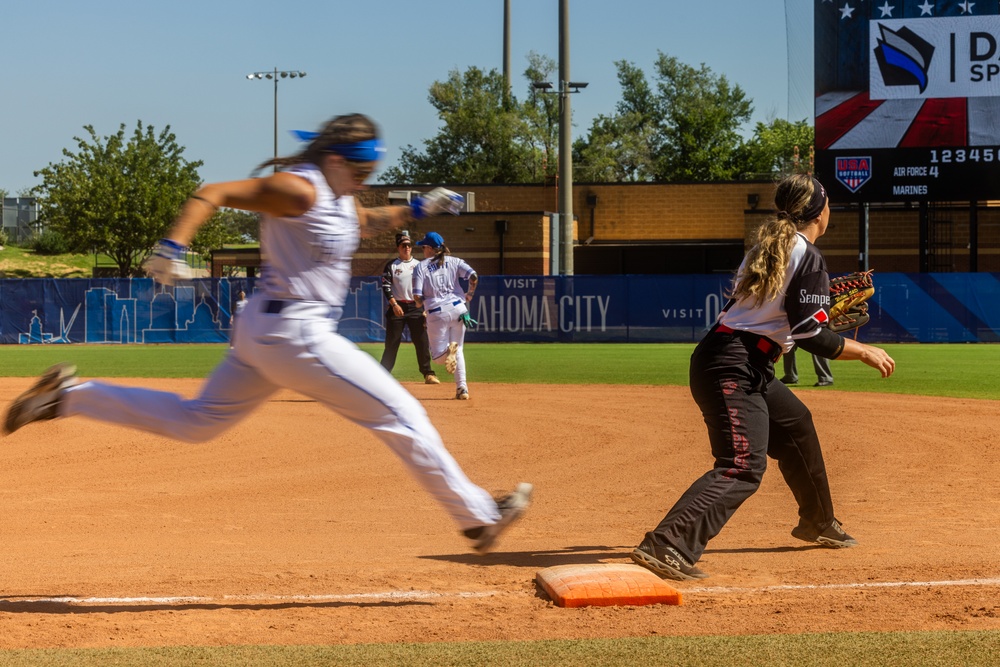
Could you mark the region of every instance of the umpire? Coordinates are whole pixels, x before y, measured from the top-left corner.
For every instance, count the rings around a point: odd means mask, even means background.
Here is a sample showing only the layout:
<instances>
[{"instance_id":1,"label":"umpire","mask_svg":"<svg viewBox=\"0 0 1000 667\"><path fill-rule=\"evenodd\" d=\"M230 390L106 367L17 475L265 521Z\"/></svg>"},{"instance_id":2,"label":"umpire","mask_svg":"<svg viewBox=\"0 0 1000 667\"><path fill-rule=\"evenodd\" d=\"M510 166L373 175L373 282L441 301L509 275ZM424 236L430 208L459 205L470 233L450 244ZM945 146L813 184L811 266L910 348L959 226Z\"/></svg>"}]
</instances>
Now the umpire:
<instances>
[{"instance_id":1,"label":"umpire","mask_svg":"<svg viewBox=\"0 0 1000 667\"><path fill-rule=\"evenodd\" d=\"M412 274L420 261L412 257L412 241L408 232L404 230L395 236L398 257L388 262L383 271L381 284L383 292L388 302L388 308L385 314L386 330L384 351L381 360L381 365L387 370L391 372L394 366L404 327L408 328L416 353L419 368L426 384L440 384L439 380L431 367L431 362L425 317L422 309L415 304L412 289Z\"/></svg>"}]
</instances>

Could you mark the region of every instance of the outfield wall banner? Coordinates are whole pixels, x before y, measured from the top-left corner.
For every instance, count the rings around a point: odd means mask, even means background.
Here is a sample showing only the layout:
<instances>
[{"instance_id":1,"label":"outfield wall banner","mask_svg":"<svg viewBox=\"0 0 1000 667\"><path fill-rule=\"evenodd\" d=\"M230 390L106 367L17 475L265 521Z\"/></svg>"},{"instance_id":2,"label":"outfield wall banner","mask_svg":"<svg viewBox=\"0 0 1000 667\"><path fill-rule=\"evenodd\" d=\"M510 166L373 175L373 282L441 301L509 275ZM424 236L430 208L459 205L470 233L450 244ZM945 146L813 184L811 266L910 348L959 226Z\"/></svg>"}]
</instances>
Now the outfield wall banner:
<instances>
[{"instance_id":1,"label":"outfield wall banner","mask_svg":"<svg viewBox=\"0 0 1000 667\"><path fill-rule=\"evenodd\" d=\"M714 322L725 302L728 275L654 276L634 275L551 277L525 276L483 276L469 310L480 326L466 333L469 342L697 342ZM121 344L226 343L232 329L231 308L240 289L252 293L255 280L202 279L167 288L147 279L0 279L0 344ZM870 302L871 322L859 330L859 340L867 342L1000 342L1000 273L876 274L877 292ZM385 305L378 278L355 278L339 324L339 331L354 342L383 342Z\"/></svg>"},{"instance_id":2,"label":"outfield wall banner","mask_svg":"<svg viewBox=\"0 0 1000 667\"><path fill-rule=\"evenodd\" d=\"M879 4L870 0L815 0L815 170L837 202L948 201L987 200L1000 196L1000 3L947 0L901 0Z\"/></svg>"}]
</instances>

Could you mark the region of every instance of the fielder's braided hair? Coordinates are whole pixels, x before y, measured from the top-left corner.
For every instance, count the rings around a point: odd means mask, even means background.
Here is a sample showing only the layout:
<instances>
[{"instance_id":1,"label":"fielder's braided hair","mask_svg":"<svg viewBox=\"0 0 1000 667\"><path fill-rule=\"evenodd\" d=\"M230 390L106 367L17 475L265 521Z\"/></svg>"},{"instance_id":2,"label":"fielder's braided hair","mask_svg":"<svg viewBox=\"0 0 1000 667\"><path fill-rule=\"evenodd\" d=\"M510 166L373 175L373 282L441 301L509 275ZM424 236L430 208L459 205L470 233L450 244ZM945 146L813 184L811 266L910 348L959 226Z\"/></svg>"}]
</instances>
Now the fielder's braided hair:
<instances>
[{"instance_id":1,"label":"fielder's braided hair","mask_svg":"<svg viewBox=\"0 0 1000 667\"><path fill-rule=\"evenodd\" d=\"M747 254L742 270L736 276L729 296L737 300L751 299L755 307L777 298L783 283L785 272L795 240L796 232L808 226L815 218L808 220L801 219L808 208L814 192L814 179L808 174L797 174L786 177L778 183L775 195L776 214L763 223L757 230L756 243Z\"/></svg>"},{"instance_id":2,"label":"fielder's braided hair","mask_svg":"<svg viewBox=\"0 0 1000 667\"><path fill-rule=\"evenodd\" d=\"M451 253L450 249L445 245L443 245L435 249L434 259L432 260L436 262L439 268L443 268L445 263L445 259L446 255L450 255Z\"/></svg>"},{"instance_id":3,"label":"fielder's braided hair","mask_svg":"<svg viewBox=\"0 0 1000 667\"><path fill-rule=\"evenodd\" d=\"M262 163L255 169L254 175L266 167L275 166L279 168L305 163L319 164L324 155L328 154L327 147L339 144L349 144L378 138L378 129L374 122L365 115L356 113L336 117L326 123L316 138L314 138L304 150L292 156L274 158Z\"/></svg>"}]
</instances>

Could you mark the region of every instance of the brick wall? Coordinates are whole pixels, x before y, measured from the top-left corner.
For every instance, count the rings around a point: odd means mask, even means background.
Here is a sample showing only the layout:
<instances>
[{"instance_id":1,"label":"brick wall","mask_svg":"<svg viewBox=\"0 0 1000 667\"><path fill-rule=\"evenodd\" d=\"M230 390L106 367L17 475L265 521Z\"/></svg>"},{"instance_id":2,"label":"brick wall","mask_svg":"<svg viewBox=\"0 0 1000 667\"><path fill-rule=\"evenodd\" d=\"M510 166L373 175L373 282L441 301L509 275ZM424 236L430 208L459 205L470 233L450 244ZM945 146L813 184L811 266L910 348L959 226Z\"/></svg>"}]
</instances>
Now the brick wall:
<instances>
[{"instance_id":1,"label":"brick wall","mask_svg":"<svg viewBox=\"0 0 1000 667\"><path fill-rule=\"evenodd\" d=\"M766 181L698 184L576 184L574 188L575 239L579 244L593 236L594 245L645 242L652 244L749 238L754 228L765 218L773 204L774 183ZM475 192L476 212L455 217L445 216L416 224L411 231L418 238L427 230L441 233L454 254L465 259L484 275L500 273L500 239L494 221L508 219L508 232L504 238L503 274L546 274L548 270L548 212L558 211L558 189L552 185L451 185L458 192ZM870 213L869 232L870 265L880 271L919 272L919 209L896 206L885 210L873 206ZM818 242L833 273L852 271L858 267L858 214L856 210L834 210L830 229ZM968 271L969 215L968 206L938 206L934 215L951 223L936 228L949 234L950 254L938 249L935 261L956 271ZM1000 271L1000 207L979 208L979 271ZM395 252L392 233L363 242L355 260L355 275L375 275ZM388 191L401 189L428 190L433 186L377 186L363 193L360 198L366 206L386 205ZM755 195L759 201L756 211L748 208L749 195Z\"/></svg>"}]
</instances>

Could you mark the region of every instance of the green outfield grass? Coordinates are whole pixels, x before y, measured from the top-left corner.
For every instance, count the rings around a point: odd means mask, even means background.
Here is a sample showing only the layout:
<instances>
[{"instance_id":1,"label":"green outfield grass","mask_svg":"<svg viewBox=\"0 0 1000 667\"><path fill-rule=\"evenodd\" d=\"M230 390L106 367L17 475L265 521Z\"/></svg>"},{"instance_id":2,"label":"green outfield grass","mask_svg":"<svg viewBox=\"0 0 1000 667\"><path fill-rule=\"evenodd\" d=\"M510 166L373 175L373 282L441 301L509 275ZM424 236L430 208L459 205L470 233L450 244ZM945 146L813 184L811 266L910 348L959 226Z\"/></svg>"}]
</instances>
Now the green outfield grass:
<instances>
[{"instance_id":1,"label":"green outfield grass","mask_svg":"<svg viewBox=\"0 0 1000 667\"><path fill-rule=\"evenodd\" d=\"M472 344L466 346L469 381L503 383L682 385L688 384L688 361L693 345L685 344ZM883 346L897 362L897 371L890 379L881 379L874 370L858 362L832 362L836 390L974 398L1000 399L1000 383L996 382L1000 364L1000 345L984 344L939 345L899 344ZM53 363L64 361L76 362L83 377L206 377L229 349L226 345L74 345L26 346L0 346L0 376L26 377L35 376ZM421 381L411 345L402 344L394 373L401 381ZM798 366L803 387L810 387L814 380L809 354L798 352ZM382 344L367 344L360 346L376 358L381 356Z\"/></svg>"},{"instance_id":2,"label":"green outfield grass","mask_svg":"<svg viewBox=\"0 0 1000 667\"><path fill-rule=\"evenodd\" d=\"M82 666L115 665L171 666L205 664L224 666L361 665L386 664L422 667L434 665L619 665L656 664L712 666L717 665L881 665L889 667L908 665L995 665L1000 648L1000 631L998 632L852 633L716 637L675 637L604 640L387 644L344 646L293 646L171 647L142 649L0 650L0 665ZM686 385L690 344L469 344L466 351L470 382L579 384ZM1000 362L1000 345L885 345L898 364L897 374L886 380L859 362L833 362L836 390L995 399L1000 398L996 377ZM0 346L0 377L34 376L57 361L74 361L84 377L205 377L229 350L225 345L122 346L66 345L36 346ZM402 345L395 373L402 381L420 381L412 346ZM810 356L800 352L798 363L804 388L813 382ZM374 344L361 347L378 359L383 346Z\"/></svg>"}]
</instances>

